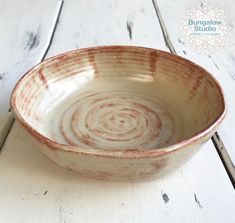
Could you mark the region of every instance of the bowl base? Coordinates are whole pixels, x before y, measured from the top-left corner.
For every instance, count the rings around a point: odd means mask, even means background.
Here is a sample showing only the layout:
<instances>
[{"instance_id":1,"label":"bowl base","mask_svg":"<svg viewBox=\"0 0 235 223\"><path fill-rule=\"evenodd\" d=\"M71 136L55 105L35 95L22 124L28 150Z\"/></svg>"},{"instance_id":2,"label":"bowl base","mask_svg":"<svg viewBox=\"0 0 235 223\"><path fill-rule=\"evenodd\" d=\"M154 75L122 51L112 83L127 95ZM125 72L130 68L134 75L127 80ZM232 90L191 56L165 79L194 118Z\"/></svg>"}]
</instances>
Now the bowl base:
<instances>
[{"instance_id":1,"label":"bowl base","mask_svg":"<svg viewBox=\"0 0 235 223\"><path fill-rule=\"evenodd\" d=\"M160 148L171 144L179 140L182 134L181 130L176 132L176 129L182 129L182 120L180 116L166 101L162 100L160 96L156 97L137 92L111 90L99 91L91 91L78 92L65 98L53 108L48 116L47 124L46 128L47 134L50 138L60 143L71 145L81 146L82 148L105 149L147 149Z\"/></svg>"}]
</instances>

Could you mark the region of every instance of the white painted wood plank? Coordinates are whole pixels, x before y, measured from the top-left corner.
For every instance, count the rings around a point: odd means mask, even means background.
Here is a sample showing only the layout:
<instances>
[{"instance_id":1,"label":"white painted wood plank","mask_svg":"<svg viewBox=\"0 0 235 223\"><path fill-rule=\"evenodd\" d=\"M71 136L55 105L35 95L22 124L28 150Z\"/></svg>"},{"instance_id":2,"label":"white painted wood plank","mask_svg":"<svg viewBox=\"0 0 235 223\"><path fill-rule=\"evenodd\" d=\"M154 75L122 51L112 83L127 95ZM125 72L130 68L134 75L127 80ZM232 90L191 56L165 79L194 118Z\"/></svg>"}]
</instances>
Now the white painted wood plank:
<instances>
[{"instance_id":1,"label":"white painted wood plank","mask_svg":"<svg viewBox=\"0 0 235 223\"><path fill-rule=\"evenodd\" d=\"M235 200L234 192L220 161L211 143L205 145L203 149L185 166L171 174L155 181L136 183L116 183L100 181L80 177L75 173L62 168L54 164L41 154L28 139L28 135L20 129L18 125L14 125L7 143L0 158L0 222L31 222L71 222L69 223L78 222L130 222L174 222L178 223L187 222L235 222L235 208L234 204Z\"/></svg>"},{"instance_id":2,"label":"white painted wood plank","mask_svg":"<svg viewBox=\"0 0 235 223\"><path fill-rule=\"evenodd\" d=\"M4 140L4 136L8 130L9 124L13 118L8 111L9 109L9 100L11 92L17 80L28 70L34 65L41 61L48 46L50 40L60 4L60 1L48 1L44 0L40 1L29 0L21 1L15 1L13 5L11 1L0 0L0 9L0 61L1 59L0 68L0 118L2 121L0 127L1 138ZM1 147L2 140L0 140L0 145Z\"/></svg>"},{"instance_id":3,"label":"white painted wood plank","mask_svg":"<svg viewBox=\"0 0 235 223\"><path fill-rule=\"evenodd\" d=\"M18 126L14 126L0 156L0 198L0 222L79 222L193 222L234 222L234 192L225 171L211 142L207 143L204 147L187 165L171 174L158 180L144 183L129 183L125 184L97 181L80 177L76 174L63 169L55 165L34 148L26 135ZM99 45L112 44L124 44L148 46L166 50L166 49L152 3L143 0L135 1L99 1L100 5L94 1L69 1L65 2L61 16L55 35L53 43L48 55L52 55L77 48ZM126 23L132 17L132 39L130 39ZM101 21L98 26L96 21Z\"/></svg>"},{"instance_id":4,"label":"white painted wood plank","mask_svg":"<svg viewBox=\"0 0 235 223\"><path fill-rule=\"evenodd\" d=\"M167 50L164 42L159 24L156 18L155 12L151 2L147 2L142 0L130 0L126 1L110 0L101 0L97 1L87 0L66 0L56 32L54 40L47 57L48 57L71 50L88 47L102 45L136 45L164 49L162 50Z\"/></svg>"},{"instance_id":5,"label":"white painted wood plank","mask_svg":"<svg viewBox=\"0 0 235 223\"><path fill-rule=\"evenodd\" d=\"M228 163L231 167L234 174L235 174L235 169L234 165L235 161L235 143L233 134L235 126L235 104L234 102L235 92L235 31L234 27L226 47L215 50L212 54L207 55L203 54L199 54L190 50L182 41L180 38L179 26L185 13L185 9L190 9L198 7L201 4L196 0L191 0L186 2L183 0L178 0L176 1L172 0L166 1L160 0L156 0L158 5L171 41L178 55L185 57L199 64L208 70L211 74L215 76L222 86L224 91L228 108L227 115L219 130L219 133L232 160L234 164ZM232 1L228 0L223 1L223 3L220 1L210 0L205 2L216 8L224 10L226 19L235 27L235 5ZM205 1L201 1L202 3Z\"/></svg>"}]
</instances>

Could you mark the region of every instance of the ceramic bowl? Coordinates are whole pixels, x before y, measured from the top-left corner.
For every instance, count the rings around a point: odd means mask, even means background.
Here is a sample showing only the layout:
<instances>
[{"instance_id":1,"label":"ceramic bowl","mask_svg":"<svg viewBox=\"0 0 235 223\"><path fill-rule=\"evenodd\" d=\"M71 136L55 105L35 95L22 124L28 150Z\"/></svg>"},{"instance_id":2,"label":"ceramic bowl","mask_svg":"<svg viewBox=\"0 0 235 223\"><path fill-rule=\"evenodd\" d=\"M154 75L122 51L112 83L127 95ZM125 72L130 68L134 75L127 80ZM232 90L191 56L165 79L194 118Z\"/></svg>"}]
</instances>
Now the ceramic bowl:
<instances>
[{"instance_id":1,"label":"ceramic bowl","mask_svg":"<svg viewBox=\"0 0 235 223\"><path fill-rule=\"evenodd\" d=\"M15 117L29 134L39 149L51 160L66 168L77 171L82 175L101 179L116 180L141 180L155 178L177 168L199 150L200 146L208 140L213 134L225 115L225 102L221 88L216 80L204 69L190 61L163 51L147 48L128 46L105 46L78 50L62 54L46 60L33 68L22 77L15 87L11 99L11 104Z\"/></svg>"}]
</instances>

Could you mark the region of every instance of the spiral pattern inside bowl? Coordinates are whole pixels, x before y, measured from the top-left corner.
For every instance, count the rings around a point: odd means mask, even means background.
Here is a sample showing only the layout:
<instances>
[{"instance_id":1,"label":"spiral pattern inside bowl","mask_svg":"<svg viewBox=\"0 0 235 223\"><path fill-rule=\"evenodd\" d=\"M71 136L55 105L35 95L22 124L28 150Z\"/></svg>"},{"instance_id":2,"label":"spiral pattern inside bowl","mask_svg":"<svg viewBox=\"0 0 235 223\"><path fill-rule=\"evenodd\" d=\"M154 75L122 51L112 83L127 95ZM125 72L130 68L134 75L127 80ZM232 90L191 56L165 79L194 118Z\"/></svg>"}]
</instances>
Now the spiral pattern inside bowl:
<instances>
[{"instance_id":1,"label":"spiral pattern inside bowl","mask_svg":"<svg viewBox=\"0 0 235 223\"><path fill-rule=\"evenodd\" d=\"M114 91L96 92L90 91L76 96L71 100L60 104L60 109L56 108L57 114L50 115L50 137L55 140L65 144L81 146L83 148L121 149L133 149L144 148L146 149L155 148L167 145L179 138L181 134L174 134L178 124L178 130L183 128L179 126L181 123L175 121L176 112L172 113L173 110L168 107L170 106L165 107L163 102L159 99L133 92Z\"/></svg>"}]
</instances>

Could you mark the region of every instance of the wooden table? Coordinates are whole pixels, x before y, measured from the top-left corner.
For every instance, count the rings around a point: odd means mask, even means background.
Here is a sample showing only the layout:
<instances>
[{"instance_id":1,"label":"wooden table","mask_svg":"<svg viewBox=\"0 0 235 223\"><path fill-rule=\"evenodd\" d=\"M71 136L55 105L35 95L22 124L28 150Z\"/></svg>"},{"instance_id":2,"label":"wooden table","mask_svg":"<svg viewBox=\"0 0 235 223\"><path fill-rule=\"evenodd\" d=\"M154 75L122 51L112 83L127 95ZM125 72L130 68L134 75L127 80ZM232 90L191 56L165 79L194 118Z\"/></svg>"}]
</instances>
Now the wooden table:
<instances>
[{"instance_id":1,"label":"wooden table","mask_svg":"<svg viewBox=\"0 0 235 223\"><path fill-rule=\"evenodd\" d=\"M142 0L68 0L64 1L56 0L49 1L45 0L36 1L32 0L12 1L0 0L0 99L0 141L1 145L0 166L0 222L46 222L50 223L55 222L157 222L235 222L235 195L233 186L235 173L235 141L232 133L235 128L235 38L234 30L227 46L210 55L201 55L190 50L180 38L178 25L185 10L200 5L200 1L166 0L150 1ZM216 136L210 141L184 166L174 172L155 181L138 183L117 183L98 181L81 177L52 163L35 148L21 128L15 123L9 110L9 97L15 83L27 70L44 59L57 54L74 49L99 45L112 45L110 44L135 45L156 48L178 54L191 60L203 66L217 78L223 87L227 101L228 113L226 118ZM235 25L235 4L230 0L222 1L211 1L216 7L225 9L227 19Z\"/></svg>"}]
</instances>

